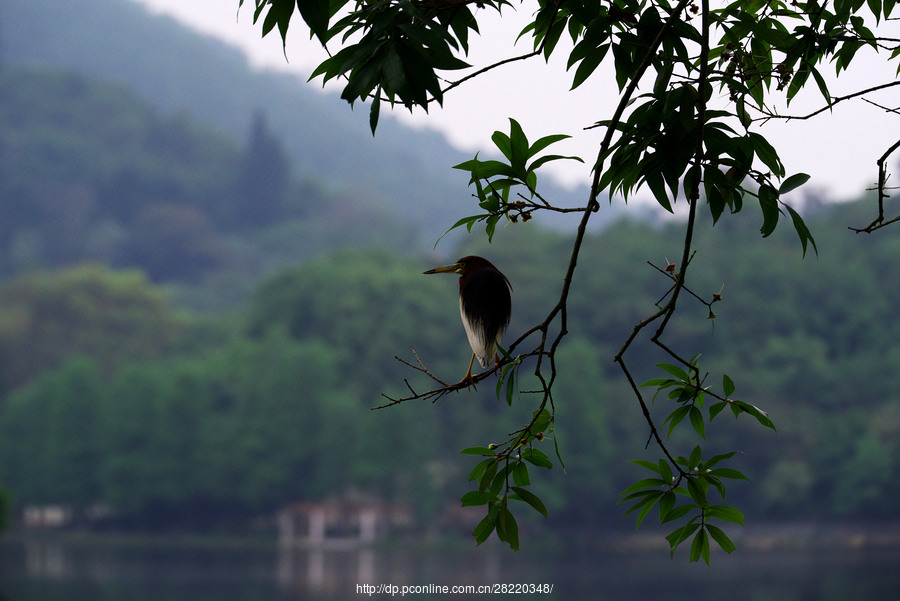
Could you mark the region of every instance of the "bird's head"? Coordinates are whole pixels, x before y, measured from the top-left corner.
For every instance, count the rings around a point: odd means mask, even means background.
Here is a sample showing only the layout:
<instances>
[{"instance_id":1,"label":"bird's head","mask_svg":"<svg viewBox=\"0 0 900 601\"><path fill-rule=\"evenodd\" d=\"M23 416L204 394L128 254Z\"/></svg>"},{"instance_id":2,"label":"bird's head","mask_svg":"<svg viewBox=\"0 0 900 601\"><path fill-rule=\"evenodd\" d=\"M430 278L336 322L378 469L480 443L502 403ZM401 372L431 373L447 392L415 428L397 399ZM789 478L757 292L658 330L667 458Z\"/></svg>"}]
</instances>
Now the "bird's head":
<instances>
[{"instance_id":1,"label":"bird's head","mask_svg":"<svg viewBox=\"0 0 900 601\"><path fill-rule=\"evenodd\" d=\"M461 258L460 260L455 263L435 268L424 272L424 274L435 274L444 273L462 275L465 268L465 264Z\"/></svg>"},{"instance_id":2,"label":"bird's head","mask_svg":"<svg viewBox=\"0 0 900 601\"><path fill-rule=\"evenodd\" d=\"M488 268L500 272L491 263L482 257L474 256L467 256L459 259L456 263L432 269L424 272L424 274L449 273L465 276L481 268Z\"/></svg>"},{"instance_id":3,"label":"bird's head","mask_svg":"<svg viewBox=\"0 0 900 601\"><path fill-rule=\"evenodd\" d=\"M432 274L443 273L456 274L461 276L461 283L469 277L473 273L481 269L487 269L495 272L501 276L511 288L508 279L491 263L485 258L479 256L469 255L461 258L455 263L435 268L424 272L424 274Z\"/></svg>"}]
</instances>

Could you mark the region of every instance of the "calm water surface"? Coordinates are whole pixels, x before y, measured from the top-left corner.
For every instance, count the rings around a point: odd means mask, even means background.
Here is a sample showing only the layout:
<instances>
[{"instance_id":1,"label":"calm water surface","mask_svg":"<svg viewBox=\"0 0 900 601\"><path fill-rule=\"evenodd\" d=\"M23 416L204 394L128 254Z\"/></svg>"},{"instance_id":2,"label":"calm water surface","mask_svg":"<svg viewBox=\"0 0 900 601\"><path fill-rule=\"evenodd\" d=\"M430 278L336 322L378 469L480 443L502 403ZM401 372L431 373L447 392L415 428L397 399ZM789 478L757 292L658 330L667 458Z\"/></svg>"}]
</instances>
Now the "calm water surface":
<instances>
[{"instance_id":1,"label":"calm water surface","mask_svg":"<svg viewBox=\"0 0 900 601\"><path fill-rule=\"evenodd\" d=\"M767 551L740 549L730 556L714 554L711 568L687 562L685 556L670 560L666 550L623 552L540 553L539 548L516 554L497 545L458 549L423 548L401 543L388 547L360 551L282 552L273 548L222 547L175 544L155 541L151 544L90 542L46 538L0 542L0 601L255 601L387 599L391 594L368 594L363 585L396 585L394 598L458 600L495 598L579 601L653 601L657 600L726 601L900 601L900 549L860 547L844 551L787 550ZM552 592L500 594L401 594L401 586L442 585L488 585L499 584L552 585Z\"/></svg>"}]
</instances>

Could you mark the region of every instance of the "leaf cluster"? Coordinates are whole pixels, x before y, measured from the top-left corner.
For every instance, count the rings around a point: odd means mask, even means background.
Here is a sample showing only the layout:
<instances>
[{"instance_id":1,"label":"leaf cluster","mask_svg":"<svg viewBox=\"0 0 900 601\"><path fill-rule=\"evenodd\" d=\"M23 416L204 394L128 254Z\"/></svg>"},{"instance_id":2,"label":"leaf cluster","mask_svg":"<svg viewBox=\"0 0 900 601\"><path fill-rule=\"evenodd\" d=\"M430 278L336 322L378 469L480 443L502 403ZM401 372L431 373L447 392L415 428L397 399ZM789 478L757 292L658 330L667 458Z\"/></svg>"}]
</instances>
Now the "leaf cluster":
<instances>
[{"instance_id":1,"label":"leaf cluster","mask_svg":"<svg viewBox=\"0 0 900 601\"><path fill-rule=\"evenodd\" d=\"M736 419L743 413L753 416L761 425L775 430L774 425L765 412L753 405L744 401L730 398L735 389L734 381L725 373L722 379L722 394L716 394L700 380L701 368L695 355L685 369L678 365L667 363L661 363L656 366L674 377L652 379L643 383L641 387L655 387L657 391L654 400L666 390L668 400L675 402L679 406L667 416L662 424L668 424L667 437L671 436L676 427L687 417L696 433L702 438L706 439L706 432L703 411L706 396L711 396L717 401L709 406L709 422L713 419L726 407L730 407Z\"/></svg>"},{"instance_id":2,"label":"leaf cluster","mask_svg":"<svg viewBox=\"0 0 900 601\"><path fill-rule=\"evenodd\" d=\"M709 537L729 554L735 548L729 537L719 528L708 522L714 518L744 525L743 515L735 508L708 502L709 489L714 487L724 502L726 487L721 478L748 480L742 472L726 467L713 467L735 455L734 451L714 456L706 461L701 461L702 448L697 444L688 457L671 457L665 446L660 446L667 456L655 462L637 459L631 462L656 473L660 478L641 479L622 491L622 503L632 503L625 515L637 511L638 528L653 506L659 505L659 523L668 523L692 515L688 521L666 536L673 554L678 546L693 535L690 559L695 562L701 557L709 564ZM643 383L641 387L656 387L655 400L665 392L665 397L676 406L661 423L669 425L665 436L669 438L686 417L696 434L706 440L706 422L712 421L726 406L730 406L736 419L742 412L754 416L761 425L774 429L774 425L765 412L749 403L731 398L735 390L734 382L727 374L722 377L722 393L718 394L705 385L697 355L684 367L669 363L661 363L656 366L667 373L669 377L651 379ZM708 420L704 415L704 406L707 395L717 400L708 407ZM687 496L688 502L676 506L677 495Z\"/></svg>"},{"instance_id":3,"label":"leaf cluster","mask_svg":"<svg viewBox=\"0 0 900 601\"><path fill-rule=\"evenodd\" d=\"M553 208L537 194L537 170L549 162L568 159L583 162L579 157L552 154L536 156L551 145L571 137L563 134L548 135L530 143L518 121L510 118L510 132L495 131L491 138L505 160L480 160L477 156L453 167L470 173L469 185L475 185L475 196L483 213L465 217L456 222L448 231L465 225L469 232L475 223L484 220L488 239L492 240L497 224L503 216L513 222L530 220L534 211L543 208ZM516 199L511 199L512 190L524 188L526 192L519 192Z\"/></svg>"},{"instance_id":4,"label":"leaf cluster","mask_svg":"<svg viewBox=\"0 0 900 601\"><path fill-rule=\"evenodd\" d=\"M514 551L519 549L518 524L508 502L514 500L524 502L546 518L548 514L545 504L536 494L527 488L531 483L527 465L552 470L553 464L548 455L534 445L546 438L545 433L553 433L552 416L548 409L536 410L532 423L512 440L503 445L491 444L486 447L471 447L461 450L462 454L483 456L488 457L476 464L469 474L468 480L477 482L478 488L465 494L461 499L463 506L487 506L487 513L471 533L479 545L489 538L492 532L496 532L498 539L507 543Z\"/></svg>"},{"instance_id":5,"label":"leaf cluster","mask_svg":"<svg viewBox=\"0 0 900 601\"><path fill-rule=\"evenodd\" d=\"M467 2L435 2L408 0L358 1L348 14L341 13L349 0L312 0L303 2L291 0L255 0L254 23L262 19L263 36L277 27L284 41L295 5L317 39L325 46L337 39L345 46L325 60L314 70L310 79L322 76L323 84L337 77L347 81L340 96L349 102L371 100L370 127L374 134L379 119L381 102L398 103L410 109L414 106L427 107L430 102L443 103L443 92L439 72L462 69L471 66L457 56L468 52L469 34L478 32L477 22ZM479 6L492 6L498 10L508 1L499 0L492 2L478 2Z\"/></svg>"},{"instance_id":6,"label":"leaf cluster","mask_svg":"<svg viewBox=\"0 0 900 601\"><path fill-rule=\"evenodd\" d=\"M715 489L719 496L719 501L724 501L726 489L721 479L748 479L743 473L728 467L715 467L734 456L735 452L716 455L703 462L701 447L696 445L688 457L680 456L676 458L677 473L673 473L672 468L668 462L662 459L656 463L645 460L632 460L634 464L653 472L657 476L639 480L624 490L620 503L632 503L625 515L636 512L638 527L653 507L658 507L660 523L664 524L690 516L686 523L666 535L672 556L681 544L693 536L690 553L690 561L694 562L701 558L709 565L710 537L728 554L736 548L729 536L719 527L710 522L714 520L729 522L744 526L744 516L740 510L710 499L710 490Z\"/></svg>"}]
</instances>

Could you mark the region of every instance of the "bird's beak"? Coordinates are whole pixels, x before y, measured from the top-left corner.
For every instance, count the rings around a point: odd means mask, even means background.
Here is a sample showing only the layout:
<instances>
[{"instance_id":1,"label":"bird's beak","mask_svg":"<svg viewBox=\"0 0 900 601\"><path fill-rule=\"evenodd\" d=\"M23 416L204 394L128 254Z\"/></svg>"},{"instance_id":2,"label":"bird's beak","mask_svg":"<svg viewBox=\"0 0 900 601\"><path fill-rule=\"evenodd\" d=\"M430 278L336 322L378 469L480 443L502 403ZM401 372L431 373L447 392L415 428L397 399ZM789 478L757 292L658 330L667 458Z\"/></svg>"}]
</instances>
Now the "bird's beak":
<instances>
[{"instance_id":1,"label":"bird's beak","mask_svg":"<svg viewBox=\"0 0 900 601\"><path fill-rule=\"evenodd\" d=\"M433 269L423 272L423 274L451 273L455 273L456 274L460 273L463 267L463 263L455 263L453 264L444 266Z\"/></svg>"}]
</instances>

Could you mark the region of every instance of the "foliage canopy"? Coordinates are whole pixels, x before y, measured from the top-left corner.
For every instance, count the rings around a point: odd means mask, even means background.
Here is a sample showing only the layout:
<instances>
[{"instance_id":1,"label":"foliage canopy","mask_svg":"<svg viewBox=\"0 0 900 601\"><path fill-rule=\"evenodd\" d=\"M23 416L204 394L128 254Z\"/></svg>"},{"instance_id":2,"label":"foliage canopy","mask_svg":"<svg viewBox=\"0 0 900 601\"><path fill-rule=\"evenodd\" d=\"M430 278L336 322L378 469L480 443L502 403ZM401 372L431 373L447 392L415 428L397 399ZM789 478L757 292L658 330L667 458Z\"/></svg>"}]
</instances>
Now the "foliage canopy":
<instances>
[{"instance_id":1,"label":"foliage canopy","mask_svg":"<svg viewBox=\"0 0 900 601\"><path fill-rule=\"evenodd\" d=\"M896 40L878 32L894 11L894 0L840 0L835 2L763 0L740 1L711 5L709 0L543 0L515 3L505 0L255 0L254 15L264 35L276 29L284 40L296 10L330 54L311 74L324 80L342 79L344 100L370 102L370 127L375 132L382 104L428 107L473 77L486 77L505 63L566 52L573 89L598 76L600 64L612 62L619 94L618 103L586 125L605 131L592 165L593 183L583 205L559 296L546 315L509 345L506 365L480 375L482 379L499 370L498 391L528 391L537 397L532 419L501 445L470 448L463 452L487 455L469 476L479 485L462 503L487 505L487 515L473 533L479 543L494 531L513 548L518 548L518 528L506 500L518 498L544 514L543 504L528 490L523 461L549 468L551 461L536 445L554 429L554 384L557 374L557 351L567 331L567 303L587 224L603 196L628 198L644 187L664 210L674 212L676 202L687 203L683 242L675 261L656 267L668 289L628 335L615 356L641 410L661 457L637 464L653 473L626 488L622 496L639 523L657 506L660 521L679 524L667 537L672 549L691 539L690 559L709 561L710 539L729 552L734 546L715 521L744 523L739 510L723 505L725 480L744 476L726 465L733 452L708 456L699 445L685 444L683 455L672 449L669 436L680 424L689 424L700 441L709 438L711 421L726 408L774 429L765 411L734 396L737 386L727 374L710 379L694 354L668 346L665 335L681 298L693 298L707 307L710 319L722 292L697 293L688 287L698 209L704 202L714 224L752 202L761 208L761 235L768 238L787 215L804 252L819 249L802 216L783 197L810 179L805 173L790 173L757 125L768 120L812 117L786 116L781 110L808 87L821 96L824 110L843 100L898 83L893 81L842 98L831 95L823 70L830 65L839 77L855 66L854 59L862 49L889 52L888 61L900 56ZM554 134L531 144L521 126L511 119L509 129L492 137L503 158L495 161L470 160L456 167L469 173L481 213L459 220L453 227L485 222L489 239L499 219L526 220L541 211L570 211L541 194L536 172L549 161L567 158L540 154L563 137ZM474 68L452 80L451 75L471 67L466 61L470 35L479 33L479 16L488 10L528 10L532 20L520 34L532 42L531 51ZM658 364L663 375L641 384L634 377L629 350L643 338L657 346L667 358ZM885 157L879 164L879 216L865 231L884 225ZM671 410L662 422L653 416L645 389L656 389L653 399L669 401ZM416 398L437 398L459 387L441 385L432 391L388 399L391 405ZM534 368L533 376L518 374L526 363Z\"/></svg>"}]
</instances>

